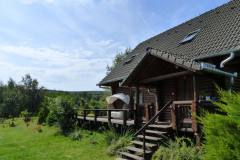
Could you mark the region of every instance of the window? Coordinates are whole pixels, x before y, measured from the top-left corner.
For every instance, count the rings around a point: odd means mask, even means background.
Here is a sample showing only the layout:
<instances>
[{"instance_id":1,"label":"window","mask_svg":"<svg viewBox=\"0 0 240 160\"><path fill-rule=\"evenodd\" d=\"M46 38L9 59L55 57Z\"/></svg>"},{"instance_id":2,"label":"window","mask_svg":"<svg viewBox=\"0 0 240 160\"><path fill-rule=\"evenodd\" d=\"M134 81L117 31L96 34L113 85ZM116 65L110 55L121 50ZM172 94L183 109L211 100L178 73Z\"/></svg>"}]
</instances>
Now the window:
<instances>
[{"instance_id":1,"label":"window","mask_svg":"<svg viewBox=\"0 0 240 160\"><path fill-rule=\"evenodd\" d=\"M143 90L139 89L139 100L138 104L143 105L144 103L144 97ZM132 91L133 93L133 95L134 103L138 103L136 101L137 97L136 90Z\"/></svg>"},{"instance_id":2,"label":"window","mask_svg":"<svg viewBox=\"0 0 240 160\"><path fill-rule=\"evenodd\" d=\"M200 29L197 30L188 34L180 43L181 44L183 44L189 42L193 40L200 30Z\"/></svg>"},{"instance_id":3,"label":"window","mask_svg":"<svg viewBox=\"0 0 240 160\"><path fill-rule=\"evenodd\" d=\"M137 55L138 54L135 54L133 55L128 59L124 61L124 64L127 64L131 62Z\"/></svg>"}]
</instances>

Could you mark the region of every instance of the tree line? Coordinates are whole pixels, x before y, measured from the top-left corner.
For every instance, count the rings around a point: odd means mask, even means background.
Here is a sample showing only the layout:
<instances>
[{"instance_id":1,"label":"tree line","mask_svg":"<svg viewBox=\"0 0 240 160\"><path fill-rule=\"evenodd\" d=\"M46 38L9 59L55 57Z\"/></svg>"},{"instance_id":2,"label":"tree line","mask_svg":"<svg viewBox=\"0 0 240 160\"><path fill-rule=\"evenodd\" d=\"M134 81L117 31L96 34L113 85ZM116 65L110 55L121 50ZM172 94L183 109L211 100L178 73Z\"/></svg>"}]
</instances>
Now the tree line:
<instances>
[{"instance_id":1,"label":"tree line","mask_svg":"<svg viewBox=\"0 0 240 160\"><path fill-rule=\"evenodd\" d=\"M28 74L21 78L23 79L18 83L16 83L11 77L8 81L7 84L0 83L0 116L6 118L15 117L19 116L22 111L26 110L32 114L36 114L39 110L40 103L42 102L43 98L43 87L39 87L39 83L36 79L32 79L30 75Z\"/></svg>"},{"instance_id":2,"label":"tree line","mask_svg":"<svg viewBox=\"0 0 240 160\"><path fill-rule=\"evenodd\" d=\"M107 91L105 92L100 91L84 92L73 92L61 91L49 90L39 85L38 80L31 77L30 74L26 74L26 75L22 77L21 81L17 83L11 77L6 84L0 82L0 117L3 118L19 117L22 112L28 112L32 116L38 116L39 112L42 108L51 106L50 102L54 101L61 98L68 99L75 108L78 109L102 108L106 107L105 97L111 93Z\"/></svg>"}]
</instances>

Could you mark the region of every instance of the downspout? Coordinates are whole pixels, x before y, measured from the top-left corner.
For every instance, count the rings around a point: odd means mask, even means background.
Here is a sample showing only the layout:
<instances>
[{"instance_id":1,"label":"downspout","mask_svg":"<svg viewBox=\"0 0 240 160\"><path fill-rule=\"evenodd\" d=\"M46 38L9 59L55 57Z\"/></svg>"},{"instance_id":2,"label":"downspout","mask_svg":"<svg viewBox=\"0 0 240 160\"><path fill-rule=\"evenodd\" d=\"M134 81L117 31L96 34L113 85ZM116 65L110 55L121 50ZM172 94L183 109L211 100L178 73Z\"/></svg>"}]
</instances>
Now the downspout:
<instances>
[{"instance_id":1,"label":"downspout","mask_svg":"<svg viewBox=\"0 0 240 160\"><path fill-rule=\"evenodd\" d=\"M232 87L234 83L234 77L235 79L238 75L237 72L231 73L220 70L214 67L210 67L212 66L210 63L210 65L207 63L202 62L200 66L201 70L211 73L216 74L222 76L229 77L230 79L230 85L229 89L230 93L232 91ZM233 52L232 54L231 52L231 55L226 59L221 62L220 67L224 67L225 64L230 61L235 57Z\"/></svg>"},{"instance_id":2,"label":"downspout","mask_svg":"<svg viewBox=\"0 0 240 160\"><path fill-rule=\"evenodd\" d=\"M220 63L220 68L224 68L225 64L234 59L235 55L235 53L233 52L231 52L229 57L224 60Z\"/></svg>"},{"instance_id":3,"label":"downspout","mask_svg":"<svg viewBox=\"0 0 240 160\"><path fill-rule=\"evenodd\" d=\"M234 59L235 57L235 53L233 52L231 52L229 57L224 60L220 63L220 68L224 68L225 64ZM232 87L234 84L234 78L232 75L230 78L229 91L232 92Z\"/></svg>"}]
</instances>

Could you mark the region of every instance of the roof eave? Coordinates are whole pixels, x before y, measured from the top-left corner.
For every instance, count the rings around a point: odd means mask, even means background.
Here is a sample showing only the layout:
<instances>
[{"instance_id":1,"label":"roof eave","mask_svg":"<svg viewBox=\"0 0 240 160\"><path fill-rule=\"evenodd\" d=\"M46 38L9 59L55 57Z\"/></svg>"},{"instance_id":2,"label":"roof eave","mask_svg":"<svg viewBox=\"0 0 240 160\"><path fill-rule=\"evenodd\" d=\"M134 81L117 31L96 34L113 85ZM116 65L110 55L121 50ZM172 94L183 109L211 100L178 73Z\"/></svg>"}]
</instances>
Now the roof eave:
<instances>
[{"instance_id":1,"label":"roof eave","mask_svg":"<svg viewBox=\"0 0 240 160\"><path fill-rule=\"evenodd\" d=\"M97 84L97 86L111 86L112 83L120 82L125 79L125 75L124 77L119 77L114 79L108 80L104 81L106 80L104 80Z\"/></svg>"}]
</instances>

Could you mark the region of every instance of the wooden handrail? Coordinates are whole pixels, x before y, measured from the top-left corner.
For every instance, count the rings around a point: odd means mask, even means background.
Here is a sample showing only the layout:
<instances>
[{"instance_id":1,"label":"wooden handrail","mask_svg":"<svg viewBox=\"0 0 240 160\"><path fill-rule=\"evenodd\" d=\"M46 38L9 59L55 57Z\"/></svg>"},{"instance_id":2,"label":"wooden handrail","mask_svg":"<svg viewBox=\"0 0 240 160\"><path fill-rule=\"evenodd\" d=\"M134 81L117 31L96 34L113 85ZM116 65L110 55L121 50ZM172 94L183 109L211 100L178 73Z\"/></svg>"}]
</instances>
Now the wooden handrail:
<instances>
[{"instance_id":1,"label":"wooden handrail","mask_svg":"<svg viewBox=\"0 0 240 160\"><path fill-rule=\"evenodd\" d=\"M187 100L183 101L173 101L173 104L176 105L185 105L192 104L194 102L191 100Z\"/></svg>"},{"instance_id":2,"label":"wooden handrail","mask_svg":"<svg viewBox=\"0 0 240 160\"><path fill-rule=\"evenodd\" d=\"M83 111L129 111L129 109L83 109Z\"/></svg>"},{"instance_id":3,"label":"wooden handrail","mask_svg":"<svg viewBox=\"0 0 240 160\"><path fill-rule=\"evenodd\" d=\"M143 124L143 127L138 130L134 135L135 136L136 136L148 127L148 125L149 125L157 119L155 118L158 118L162 111L166 109L165 108L169 106L172 102L172 100L171 100L167 102L164 107L162 107L160 111L156 114L155 115L155 116L150 119L144 126Z\"/></svg>"},{"instance_id":4,"label":"wooden handrail","mask_svg":"<svg viewBox=\"0 0 240 160\"><path fill-rule=\"evenodd\" d=\"M112 119L111 114L111 112L116 111L123 112L123 126L126 126L127 124L127 112L131 110L128 109L85 109L81 110L83 111L83 120L86 121L87 113L87 111L93 111L94 113L94 122L97 123L97 116L99 116L95 113L103 111L107 112L108 123L110 127L111 125L111 117Z\"/></svg>"}]
</instances>

